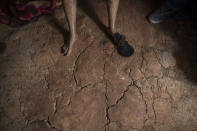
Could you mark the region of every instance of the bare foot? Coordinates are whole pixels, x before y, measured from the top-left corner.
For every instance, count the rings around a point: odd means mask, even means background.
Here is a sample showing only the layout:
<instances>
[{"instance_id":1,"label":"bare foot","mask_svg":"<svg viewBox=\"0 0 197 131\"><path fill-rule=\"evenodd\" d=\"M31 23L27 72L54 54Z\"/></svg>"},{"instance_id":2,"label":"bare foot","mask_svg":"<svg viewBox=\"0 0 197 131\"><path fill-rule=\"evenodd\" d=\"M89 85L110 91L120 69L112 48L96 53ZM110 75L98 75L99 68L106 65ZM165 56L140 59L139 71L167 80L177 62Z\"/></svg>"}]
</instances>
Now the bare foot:
<instances>
[{"instance_id":1,"label":"bare foot","mask_svg":"<svg viewBox=\"0 0 197 131\"><path fill-rule=\"evenodd\" d=\"M64 44L62 48L62 53L63 51L64 56L69 56L71 54L72 50L72 48L76 40L75 34L74 36L73 34L70 38L69 43L68 45Z\"/></svg>"}]
</instances>

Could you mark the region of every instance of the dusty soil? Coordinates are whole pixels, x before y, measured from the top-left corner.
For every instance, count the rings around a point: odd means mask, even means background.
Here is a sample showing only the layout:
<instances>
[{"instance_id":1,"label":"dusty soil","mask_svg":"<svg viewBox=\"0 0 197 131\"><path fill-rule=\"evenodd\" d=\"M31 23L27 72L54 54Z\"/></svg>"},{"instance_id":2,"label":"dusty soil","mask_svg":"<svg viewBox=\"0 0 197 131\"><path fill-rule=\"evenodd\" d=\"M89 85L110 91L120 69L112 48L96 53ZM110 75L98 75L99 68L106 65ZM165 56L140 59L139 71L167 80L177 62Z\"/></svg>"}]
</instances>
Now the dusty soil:
<instances>
[{"instance_id":1,"label":"dusty soil","mask_svg":"<svg viewBox=\"0 0 197 131\"><path fill-rule=\"evenodd\" d=\"M60 51L61 46L67 41L68 37L66 21L62 7L58 9L51 15L42 17L38 20L20 28L11 28L4 25L0 25L0 41L6 43L7 47L4 53L0 54L0 130L3 131L197 131L197 82L196 45L197 33L194 23L169 20L161 24L155 25L148 23L145 17L156 7L149 2L136 0L125 0L121 1L116 24L117 31L125 35L130 44L134 46L135 50L135 55L129 58L124 58L118 55L116 49L105 33L107 23L107 12L104 0L80 0L77 18L77 25L78 39L74 46L72 53L69 57L63 56Z\"/></svg>"}]
</instances>

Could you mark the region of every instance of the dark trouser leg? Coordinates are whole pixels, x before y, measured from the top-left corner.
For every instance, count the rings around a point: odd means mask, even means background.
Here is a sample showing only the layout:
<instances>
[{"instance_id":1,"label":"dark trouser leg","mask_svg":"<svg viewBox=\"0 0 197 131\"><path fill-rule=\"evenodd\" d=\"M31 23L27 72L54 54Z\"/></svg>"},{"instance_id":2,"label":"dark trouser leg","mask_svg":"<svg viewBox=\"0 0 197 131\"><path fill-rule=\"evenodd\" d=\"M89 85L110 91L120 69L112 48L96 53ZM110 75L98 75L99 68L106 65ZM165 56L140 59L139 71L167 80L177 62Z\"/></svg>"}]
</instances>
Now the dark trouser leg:
<instances>
[{"instance_id":1,"label":"dark trouser leg","mask_svg":"<svg viewBox=\"0 0 197 131\"><path fill-rule=\"evenodd\" d=\"M168 7L169 7L174 11L178 11L186 7L189 0L166 0L165 3Z\"/></svg>"}]
</instances>

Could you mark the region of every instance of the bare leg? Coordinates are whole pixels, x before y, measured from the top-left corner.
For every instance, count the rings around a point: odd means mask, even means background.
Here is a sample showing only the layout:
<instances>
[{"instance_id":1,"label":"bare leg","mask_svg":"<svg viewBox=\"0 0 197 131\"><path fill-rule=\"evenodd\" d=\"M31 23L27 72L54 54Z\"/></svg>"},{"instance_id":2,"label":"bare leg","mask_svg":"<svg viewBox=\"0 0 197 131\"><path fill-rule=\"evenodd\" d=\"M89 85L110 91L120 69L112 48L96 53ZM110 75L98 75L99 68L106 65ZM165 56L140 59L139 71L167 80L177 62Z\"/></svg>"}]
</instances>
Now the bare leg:
<instances>
[{"instance_id":1,"label":"bare leg","mask_svg":"<svg viewBox=\"0 0 197 131\"><path fill-rule=\"evenodd\" d=\"M66 55L70 55L71 51L72 53L72 48L74 43L76 39L76 20L77 4L77 0L63 0L64 10L66 15L66 19L67 18L70 31L70 34L69 47L66 47L66 45L64 45L63 50L64 50L64 54Z\"/></svg>"},{"instance_id":2,"label":"bare leg","mask_svg":"<svg viewBox=\"0 0 197 131\"><path fill-rule=\"evenodd\" d=\"M109 23L109 27L112 34L116 33L115 32L115 22L118 9L119 4L119 0L107 0L108 13Z\"/></svg>"},{"instance_id":3,"label":"bare leg","mask_svg":"<svg viewBox=\"0 0 197 131\"><path fill-rule=\"evenodd\" d=\"M107 0L108 10L109 25L110 31L115 44L116 44L117 48L117 50L121 56L128 57L132 55L133 55L134 51L133 47L130 46L127 41L126 41L124 36L118 33L116 33L115 26L115 22L118 9L119 4L119 0Z\"/></svg>"}]
</instances>

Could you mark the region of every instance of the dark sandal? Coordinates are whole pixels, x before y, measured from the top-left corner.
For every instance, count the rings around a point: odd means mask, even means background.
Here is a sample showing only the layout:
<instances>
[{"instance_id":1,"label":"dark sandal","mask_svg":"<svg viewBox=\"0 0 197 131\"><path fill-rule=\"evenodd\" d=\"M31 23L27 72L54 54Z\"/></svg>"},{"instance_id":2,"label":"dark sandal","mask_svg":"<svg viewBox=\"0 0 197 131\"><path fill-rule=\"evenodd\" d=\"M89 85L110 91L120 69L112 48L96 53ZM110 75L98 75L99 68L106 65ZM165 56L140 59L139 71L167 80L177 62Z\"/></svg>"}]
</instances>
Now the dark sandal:
<instances>
[{"instance_id":1,"label":"dark sandal","mask_svg":"<svg viewBox=\"0 0 197 131\"><path fill-rule=\"evenodd\" d=\"M125 36L118 33L115 33L114 35L115 39L114 37L117 48L117 50L120 55L125 57L129 57L133 55L134 53L134 49L130 44L129 46L128 40L127 42Z\"/></svg>"}]
</instances>

